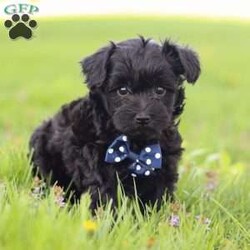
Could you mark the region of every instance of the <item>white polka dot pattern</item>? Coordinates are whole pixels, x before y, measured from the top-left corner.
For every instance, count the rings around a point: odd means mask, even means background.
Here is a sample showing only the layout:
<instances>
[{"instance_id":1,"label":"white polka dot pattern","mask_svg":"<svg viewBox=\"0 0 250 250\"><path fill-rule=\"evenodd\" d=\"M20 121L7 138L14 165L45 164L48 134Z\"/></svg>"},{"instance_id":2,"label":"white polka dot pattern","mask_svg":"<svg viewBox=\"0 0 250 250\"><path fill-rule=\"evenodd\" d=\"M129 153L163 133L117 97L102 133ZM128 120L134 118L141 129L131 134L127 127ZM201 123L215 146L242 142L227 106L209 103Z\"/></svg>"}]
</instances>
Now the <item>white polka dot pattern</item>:
<instances>
[{"instance_id":1,"label":"white polka dot pattern","mask_svg":"<svg viewBox=\"0 0 250 250\"><path fill-rule=\"evenodd\" d=\"M122 146L120 146L119 149L120 152L124 152L125 150L126 149Z\"/></svg>"},{"instance_id":2,"label":"white polka dot pattern","mask_svg":"<svg viewBox=\"0 0 250 250\"><path fill-rule=\"evenodd\" d=\"M155 156L156 159L160 159L161 158L161 154L160 153L156 153Z\"/></svg>"},{"instance_id":3,"label":"white polka dot pattern","mask_svg":"<svg viewBox=\"0 0 250 250\"><path fill-rule=\"evenodd\" d=\"M123 134L116 138L112 143L107 149L105 157L105 162L110 163L118 163L124 161L124 164L128 164L128 169L130 172L131 176L136 177L154 175L154 171L157 169L161 169L162 162L162 158L161 149L159 143L145 145L144 147L140 148L135 148L135 151L133 151L133 147L131 147L129 139L126 135ZM119 168L119 163L118 166Z\"/></svg>"},{"instance_id":4,"label":"white polka dot pattern","mask_svg":"<svg viewBox=\"0 0 250 250\"><path fill-rule=\"evenodd\" d=\"M137 171L141 170L141 166L140 165L136 165L136 169Z\"/></svg>"},{"instance_id":5,"label":"white polka dot pattern","mask_svg":"<svg viewBox=\"0 0 250 250\"><path fill-rule=\"evenodd\" d=\"M115 162L120 162L121 160L121 158L119 157L115 157L114 161L115 159Z\"/></svg>"},{"instance_id":6,"label":"white polka dot pattern","mask_svg":"<svg viewBox=\"0 0 250 250\"><path fill-rule=\"evenodd\" d=\"M122 139L123 141L127 141L127 136L123 136Z\"/></svg>"},{"instance_id":7,"label":"white polka dot pattern","mask_svg":"<svg viewBox=\"0 0 250 250\"><path fill-rule=\"evenodd\" d=\"M114 150L113 148L109 148L108 151L109 154L111 154L115 151Z\"/></svg>"}]
</instances>

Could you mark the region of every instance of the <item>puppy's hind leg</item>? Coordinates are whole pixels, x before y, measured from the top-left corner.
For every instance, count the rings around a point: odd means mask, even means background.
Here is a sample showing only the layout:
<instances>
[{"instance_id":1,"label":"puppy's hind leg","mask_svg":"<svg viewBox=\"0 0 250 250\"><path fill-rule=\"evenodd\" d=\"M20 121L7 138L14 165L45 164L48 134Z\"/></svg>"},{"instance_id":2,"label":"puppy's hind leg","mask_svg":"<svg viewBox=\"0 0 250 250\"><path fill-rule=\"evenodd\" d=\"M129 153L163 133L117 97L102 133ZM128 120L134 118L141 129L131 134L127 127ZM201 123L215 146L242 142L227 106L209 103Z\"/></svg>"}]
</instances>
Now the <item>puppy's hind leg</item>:
<instances>
[{"instance_id":1,"label":"puppy's hind leg","mask_svg":"<svg viewBox=\"0 0 250 250\"><path fill-rule=\"evenodd\" d=\"M48 175L50 171L49 166L49 159L47 151L46 151L51 123L52 122L45 122L35 130L32 135L29 142L29 156L31 160L32 167L32 171L33 175L39 175L41 178L41 174L44 177Z\"/></svg>"}]
</instances>

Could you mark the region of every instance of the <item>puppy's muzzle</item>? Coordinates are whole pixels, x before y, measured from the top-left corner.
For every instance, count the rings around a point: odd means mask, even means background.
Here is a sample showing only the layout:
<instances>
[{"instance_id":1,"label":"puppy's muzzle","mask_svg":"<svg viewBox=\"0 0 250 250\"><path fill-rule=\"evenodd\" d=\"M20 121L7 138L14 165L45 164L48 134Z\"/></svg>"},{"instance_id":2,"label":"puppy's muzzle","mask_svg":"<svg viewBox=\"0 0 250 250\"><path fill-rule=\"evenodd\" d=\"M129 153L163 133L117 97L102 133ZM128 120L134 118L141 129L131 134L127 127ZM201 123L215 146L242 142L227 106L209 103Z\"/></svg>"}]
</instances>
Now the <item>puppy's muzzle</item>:
<instances>
[{"instance_id":1,"label":"puppy's muzzle","mask_svg":"<svg viewBox=\"0 0 250 250\"><path fill-rule=\"evenodd\" d=\"M142 113L138 114L137 114L135 118L135 120L138 125L143 125L141 126L148 125L151 119L150 116Z\"/></svg>"}]
</instances>

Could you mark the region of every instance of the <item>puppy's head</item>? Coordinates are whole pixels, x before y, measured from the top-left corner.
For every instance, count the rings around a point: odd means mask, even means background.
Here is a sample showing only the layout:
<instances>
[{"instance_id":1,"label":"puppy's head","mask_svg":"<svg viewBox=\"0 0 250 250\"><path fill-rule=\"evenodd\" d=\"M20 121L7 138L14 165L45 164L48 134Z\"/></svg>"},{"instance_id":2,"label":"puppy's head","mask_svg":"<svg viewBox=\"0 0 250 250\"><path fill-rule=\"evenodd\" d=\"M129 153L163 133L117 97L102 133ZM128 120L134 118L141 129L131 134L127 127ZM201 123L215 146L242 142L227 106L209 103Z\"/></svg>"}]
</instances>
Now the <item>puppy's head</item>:
<instances>
[{"instance_id":1,"label":"puppy's head","mask_svg":"<svg viewBox=\"0 0 250 250\"><path fill-rule=\"evenodd\" d=\"M90 91L90 95L99 98L95 99L102 103L115 128L120 132L129 136L141 139L157 139L161 135L162 131L173 125L176 118L182 111L184 98L184 90L182 84L184 80L190 83L195 83L199 76L200 72L200 67L198 58L195 52L186 47L181 47L168 41L158 44L150 39L146 40L142 37L114 44L112 41L109 46L107 46L101 49L94 54L86 58L81 62L83 71L86 76L86 81Z\"/></svg>"}]
</instances>

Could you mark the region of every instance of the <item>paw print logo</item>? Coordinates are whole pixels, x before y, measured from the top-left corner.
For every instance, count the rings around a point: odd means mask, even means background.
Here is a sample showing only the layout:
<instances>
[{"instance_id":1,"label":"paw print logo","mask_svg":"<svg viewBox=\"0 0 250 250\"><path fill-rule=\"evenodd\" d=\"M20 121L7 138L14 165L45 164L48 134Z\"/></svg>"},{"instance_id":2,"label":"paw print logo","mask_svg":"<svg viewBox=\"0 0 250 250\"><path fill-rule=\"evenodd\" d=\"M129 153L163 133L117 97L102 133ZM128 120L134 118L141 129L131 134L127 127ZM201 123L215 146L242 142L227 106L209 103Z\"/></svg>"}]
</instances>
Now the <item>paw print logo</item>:
<instances>
[{"instance_id":1,"label":"paw print logo","mask_svg":"<svg viewBox=\"0 0 250 250\"><path fill-rule=\"evenodd\" d=\"M13 20L6 20L4 24L5 27L9 29L9 36L11 39L15 39L19 37L22 37L26 39L30 39L32 36L32 31L36 26L37 28L37 22L34 20L30 20L30 18L28 14L24 14L20 17L18 14L14 14L11 19Z\"/></svg>"}]
</instances>

